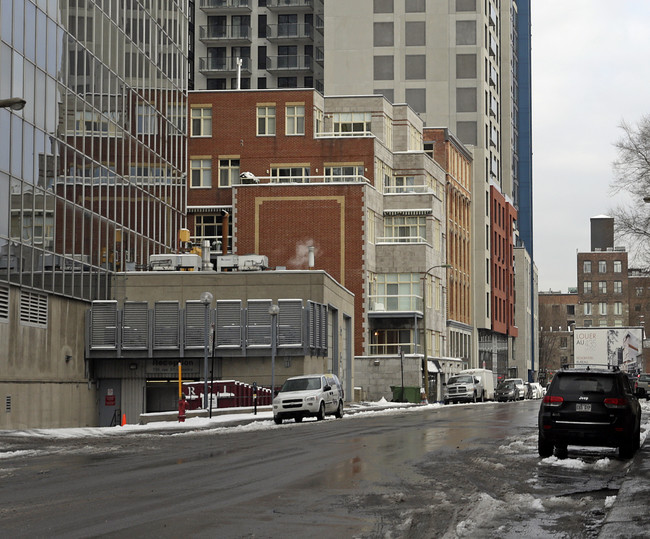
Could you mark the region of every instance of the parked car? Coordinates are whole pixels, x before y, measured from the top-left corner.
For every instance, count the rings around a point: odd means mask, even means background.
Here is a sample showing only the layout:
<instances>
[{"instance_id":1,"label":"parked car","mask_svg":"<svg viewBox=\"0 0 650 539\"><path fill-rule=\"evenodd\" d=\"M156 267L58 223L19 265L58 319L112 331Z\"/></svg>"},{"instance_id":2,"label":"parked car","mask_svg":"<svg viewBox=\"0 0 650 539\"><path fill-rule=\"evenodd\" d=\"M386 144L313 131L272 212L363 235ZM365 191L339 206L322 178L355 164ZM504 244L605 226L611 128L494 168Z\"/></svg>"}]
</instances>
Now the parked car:
<instances>
[{"instance_id":1,"label":"parked car","mask_svg":"<svg viewBox=\"0 0 650 539\"><path fill-rule=\"evenodd\" d=\"M318 374L293 377L287 379L276 396L273 400L273 416L276 424L281 424L283 420L292 418L297 422L301 422L304 417L315 417L319 420L323 420L326 415L333 415L338 418L343 417L343 407L344 395L342 386L337 376L333 374Z\"/></svg>"},{"instance_id":2,"label":"parked car","mask_svg":"<svg viewBox=\"0 0 650 539\"><path fill-rule=\"evenodd\" d=\"M528 383L529 392L527 398L534 399L539 399L543 397L545 392L541 385L535 382Z\"/></svg>"},{"instance_id":3,"label":"parked car","mask_svg":"<svg viewBox=\"0 0 650 539\"><path fill-rule=\"evenodd\" d=\"M587 369L564 369L556 373L547 393L542 400L538 417L538 452L541 457L551 456L554 450L557 458L567 458L567 445L617 447L621 458L631 458L640 445L640 431L641 407L630 385L627 375L617 370Z\"/></svg>"},{"instance_id":4,"label":"parked car","mask_svg":"<svg viewBox=\"0 0 650 539\"><path fill-rule=\"evenodd\" d=\"M634 389L637 396L641 398L645 398L646 400L650 400L650 373L642 373L636 378L635 385Z\"/></svg>"},{"instance_id":5,"label":"parked car","mask_svg":"<svg viewBox=\"0 0 650 539\"><path fill-rule=\"evenodd\" d=\"M524 382L522 378L509 378L504 380L504 382L513 381L517 387L518 391L517 401L518 400L522 400L525 398L526 394L526 388Z\"/></svg>"},{"instance_id":6,"label":"parked car","mask_svg":"<svg viewBox=\"0 0 650 539\"><path fill-rule=\"evenodd\" d=\"M514 382L509 380L508 382L500 382L495 391L495 400L500 402L507 401L515 401L518 397L519 391Z\"/></svg>"},{"instance_id":7,"label":"parked car","mask_svg":"<svg viewBox=\"0 0 650 539\"><path fill-rule=\"evenodd\" d=\"M445 405L450 403L463 402L476 402L479 400L485 400L485 394L483 386L479 378L471 374L459 374L449 378L447 382L443 383L444 393L443 400Z\"/></svg>"}]
</instances>

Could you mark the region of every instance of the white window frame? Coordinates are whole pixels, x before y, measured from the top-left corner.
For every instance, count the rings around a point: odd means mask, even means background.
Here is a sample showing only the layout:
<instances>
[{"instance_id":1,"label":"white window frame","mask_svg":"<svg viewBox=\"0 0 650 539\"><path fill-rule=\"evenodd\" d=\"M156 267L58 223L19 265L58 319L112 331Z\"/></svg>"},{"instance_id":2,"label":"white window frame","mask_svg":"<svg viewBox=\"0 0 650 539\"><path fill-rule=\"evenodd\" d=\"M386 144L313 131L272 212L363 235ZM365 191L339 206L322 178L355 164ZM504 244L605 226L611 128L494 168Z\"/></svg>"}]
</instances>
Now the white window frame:
<instances>
[{"instance_id":1,"label":"white window frame","mask_svg":"<svg viewBox=\"0 0 650 539\"><path fill-rule=\"evenodd\" d=\"M583 293L586 294L591 294L592 292L592 282L590 281L584 281L583 284Z\"/></svg>"},{"instance_id":2,"label":"white window frame","mask_svg":"<svg viewBox=\"0 0 650 539\"><path fill-rule=\"evenodd\" d=\"M219 157L219 188L228 188L238 184L240 172L240 157Z\"/></svg>"},{"instance_id":3,"label":"white window frame","mask_svg":"<svg viewBox=\"0 0 650 539\"><path fill-rule=\"evenodd\" d=\"M304 104L301 105L295 104L293 105L286 105L285 112L285 136L305 136L305 108Z\"/></svg>"},{"instance_id":4,"label":"white window frame","mask_svg":"<svg viewBox=\"0 0 650 539\"><path fill-rule=\"evenodd\" d=\"M310 183L310 167L307 165L280 165L278 166L271 166L270 171L271 183Z\"/></svg>"},{"instance_id":5,"label":"white window frame","mask_svg":"<svg viewBox=\"0 0 650 539\"><path fill-rule=\"evenodd\" d=\"M583 314L586 315L591 315L592 313L592 306L591 302L585 302L583 305Z\"/></svg>"},{"instance_id":6,"label":"white window frame","mask_svg":"<svg viewBox=\"0 0 650 539\"><path fill-rule=\"evenodd\" d=\"M367 134L371 134L372 112L341 112L339 113L333 113L333 133L338 135L350 133Z\"/></svg>"},{"instance_id":7,"label":"white window frame","mask_svg":"<svg viewBox=\"0 0 650 539\"><path fill-rule=\"evenodd\" d=\"M257 136L276 136L276 109L275 104L270 105L257 105L256 120L256 130Z\"/></svg>"},{"instance_id":8,"label":"white window frame","mask_svg":"<svg viewBox=\"0 0 650 539\"><path fill-rule=\"evenodd\" d=\"M592 262L589 260L584 260L583 263L583 273L591 273L592 267Z\"/></svg>"},{"instance_id":9,"label":"white window frame","mask_svg":"<svg viewBox=\"0 0 650 539\"><path fill-rule=\"evenodd\" d=\"M212 158L195 157L190 159L190 188L212 188ZM195 184L195 177L199 180L198 185Z\"/></svg>"},{"instance_id":10,"label":"white window frame","mask_svg":"<svg viewBox=\"0 0 650 539\"><path fill-rule=\"evenodd\" d=\"M613 283L613 292L616 294L621 294L622 292L622 281L615 280Z\"/></svg>"},{"instance_id":11,"label":"white window frame","mask_svg":"<svg viewBox=\"0 0 650 539\"><path fill-rule=\"evenodd\" d=\"M622 271L622 261L618 260L615 260L613 263L613 269L614 273L621 273Z\"/></svg>"},{"instance_id":12,"label":"white window frame","mask_svg":"<svg viewBox=\"0 0 650 539\"><path fill-rule=\"evenodd\" d=\"M599 302L599 315L604 316L608 315L607 314L607 303L605 302Z\"/></svg>"},{"instance_id":13,"label":"white window frame","mask_svg":"<svg viewBox=\"0 0 650 539\"><path fill-rule=\"evenodd\" d=\"M426 242L426 216L422 215L415 216L395 215L388 215L384 217L384 233L383 242L398 243L419 243Z\"/></svg>"},{"instance_id":14,"label":"white window frame","mask_svg":"<svg viewBox=\"0 0 650 539\"><path fill-rule=\"evenodd\" d=\"M622 302L615 302L614 305L614 314L617 315L622 315Z\"/></svg>"},{"instance_id":15,"label":"white window frame","mask_svg":"<svg viewBox=\"0 0 650 539\"><path fill-rule=\"evenodd\" d=\"M602 294L606 294L607 292L607 281L599 281L599 293Z\"/></svg>"},{"instance_id":16,"label":"white window frame","mask_svg":"<svg viewBox=\"0 0 650 539\"><path fill-rule=\"evenodd\" d=\"M607 271L607 264L605 260L600 260L598 263L598 272L601 273L606 273Z\"/></svg>"}]
</instances>

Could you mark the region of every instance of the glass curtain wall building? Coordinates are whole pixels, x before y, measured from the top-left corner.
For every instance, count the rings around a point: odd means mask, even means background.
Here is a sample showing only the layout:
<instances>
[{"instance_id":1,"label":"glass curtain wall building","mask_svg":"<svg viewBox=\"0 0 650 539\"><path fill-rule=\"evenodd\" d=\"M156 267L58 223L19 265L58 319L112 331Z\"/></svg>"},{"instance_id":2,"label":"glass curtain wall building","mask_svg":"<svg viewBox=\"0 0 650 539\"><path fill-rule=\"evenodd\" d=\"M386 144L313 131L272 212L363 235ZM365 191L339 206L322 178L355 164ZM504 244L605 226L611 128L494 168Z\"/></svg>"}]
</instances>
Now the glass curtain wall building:
<instances>
[{"instance_id":1,"label":"glass curtain wall building","mask_svg":"<svg viewBox=\"0 0 650 539\"><path fill-rule=\"evenodd\" d=\"M0 281L81 300L103 299L109 295L109 273L143 267L151 254L176 249L178 230L185 226L185 180L183 174L186 151L186 105L188 33L188 1L175 0L0 0L0 98L21 97L27 102L22 111L0 108Z\"/></svg>"}]
</instances>

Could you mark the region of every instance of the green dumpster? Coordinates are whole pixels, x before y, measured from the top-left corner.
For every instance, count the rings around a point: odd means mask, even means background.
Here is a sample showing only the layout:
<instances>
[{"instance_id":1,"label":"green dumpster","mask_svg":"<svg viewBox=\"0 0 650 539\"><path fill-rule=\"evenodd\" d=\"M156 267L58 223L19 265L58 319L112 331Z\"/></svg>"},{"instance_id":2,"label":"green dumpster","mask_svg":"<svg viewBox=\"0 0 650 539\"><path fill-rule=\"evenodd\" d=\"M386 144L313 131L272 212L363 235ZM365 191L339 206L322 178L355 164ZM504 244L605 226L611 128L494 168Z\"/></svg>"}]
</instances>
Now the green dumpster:
<instances>
[{"instance_id":1,"label":"green dumpster","mask_svg":"<svg viewBox=\"0 0 650 539\"><path fill-rule=\"evenodd\" d=\"M419 387L411 386L390 386L392 393L392 402L407 402L420 404L421 400L421 393Z\"/></svg>"}]
</instances>

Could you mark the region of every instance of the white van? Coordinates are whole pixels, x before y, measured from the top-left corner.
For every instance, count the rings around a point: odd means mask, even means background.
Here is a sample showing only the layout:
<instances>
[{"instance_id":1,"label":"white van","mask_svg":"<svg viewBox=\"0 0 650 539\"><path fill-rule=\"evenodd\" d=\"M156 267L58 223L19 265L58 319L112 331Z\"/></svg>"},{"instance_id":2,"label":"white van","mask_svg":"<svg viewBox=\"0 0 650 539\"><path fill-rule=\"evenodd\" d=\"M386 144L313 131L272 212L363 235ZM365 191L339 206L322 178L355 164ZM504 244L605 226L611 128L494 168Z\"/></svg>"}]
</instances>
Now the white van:
<instances>
[{"instance_id":1,"label":"white van","mask_svg":"<svg viewBox=\"0 0 650 539\"><path fill-rule=\"evenodd\" d=\"M495 374L491 370L480 368L474 369L466 369L459 372L462 374L472 374L479 379L480 384L482 387L481 400L484 401L488 400L493 401L495 398Z\"/></svg>"},{"instance_id":2,"label":"white van","mask_svg":"<svg viewBox=\"0 0 650 539\"><path fill-rule=\"evenodd\" d=\"M316 374L293 377L287 379L273 401L273 416L276 424L281 424L284 419L292 418L298 423L305 417L315 417L319 420L323 420L326 415L333 415L338 418L343 417L343 406L344 396L342 387L337 376L333 374Z\"/></svg>"}]
</instances>

